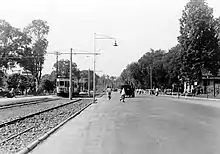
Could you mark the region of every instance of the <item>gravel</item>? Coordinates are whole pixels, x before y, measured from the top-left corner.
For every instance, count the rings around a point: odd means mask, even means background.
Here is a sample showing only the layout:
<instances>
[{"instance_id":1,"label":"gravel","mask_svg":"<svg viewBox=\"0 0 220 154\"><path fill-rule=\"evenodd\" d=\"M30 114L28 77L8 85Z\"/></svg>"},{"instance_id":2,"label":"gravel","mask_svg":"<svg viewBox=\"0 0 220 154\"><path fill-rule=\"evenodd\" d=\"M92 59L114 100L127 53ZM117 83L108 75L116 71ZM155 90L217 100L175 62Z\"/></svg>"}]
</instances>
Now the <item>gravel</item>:
<instances>
[{"instance_id":1,"label":"gravel","mask_svg":"<svg viewBox=\"0 0 220 154\"><path fill-rule=\"evenodd\" d=\"M50 98L46 97L38 98L29 97L28 99L27 97L25 98L20 99L22 98L16 98L4 99L0 99L0 106L4 105L13 104L21 103L24 102L22 103L33 101L38 101L52 99L57 98L59 97Z\"/></svg>"},{"instance_id":2,"label":"gravel","mask_svg":"<svg viewBox=\"0 0 220 154\"><path fill-rule=\"evenodd\" d=\"M2 109L0 111L0 124L4 122L10 121L17 118L22 117L26 115L28 115L32 113L38 112L42 110L44 110L48 108L54 107L58 105L64 104L68 102L68 100L62 99L53 101L45 102L41 102L36 104L32 104L23 106L10 108Z\"/></svg>"},{"instance_id":3,"label":"gravel","mask_svg":"<svg viewBox=\"0 0 220 154\"><path fill-rule=\"evenodd\" d=\"M0 153L5 153L9 154L17 152L50 130L82 108L84 107L92 101L88 99L85 100L83 100L63 106L59 108L45 112L39 115L35 115L34 117L27 118L16 123L0 128L0 142L10 137L15 134L17 134L26 130L32 127L35 127L18 136L10 140L3 143L0 143Z\"/></svg>"}]
</instances>

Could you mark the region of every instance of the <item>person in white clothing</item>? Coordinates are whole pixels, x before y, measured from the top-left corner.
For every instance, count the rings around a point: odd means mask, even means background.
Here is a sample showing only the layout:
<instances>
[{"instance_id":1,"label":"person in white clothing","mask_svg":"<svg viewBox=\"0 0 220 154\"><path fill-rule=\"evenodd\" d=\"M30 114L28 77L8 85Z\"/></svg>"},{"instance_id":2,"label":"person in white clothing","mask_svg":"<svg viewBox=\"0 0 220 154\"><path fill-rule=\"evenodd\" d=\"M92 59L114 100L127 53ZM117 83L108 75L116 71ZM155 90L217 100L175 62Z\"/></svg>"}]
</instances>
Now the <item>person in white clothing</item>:
<instances>
[{"instance_id":1,"label":"person in white clothing","mask_svg":"<svg viewBox=\"0 0 220 154\"><path fill-rule=\"evenodd\" d=\"M124 87L121 91L120 102L122 100L124 103L125 101L124 102L125 98L125 90Z\"/></svg>"},{"instance_id":2,"label":"person in white clothing","mask_svg":"<svg viewBox=\"0 0 220 154\"><path fill-rule=\"evenodd\" d=\"M110 101L111 98L111 93L112 91L110 87L108 86L106 90L107 96Z\"/></svg>"}]
</instances>

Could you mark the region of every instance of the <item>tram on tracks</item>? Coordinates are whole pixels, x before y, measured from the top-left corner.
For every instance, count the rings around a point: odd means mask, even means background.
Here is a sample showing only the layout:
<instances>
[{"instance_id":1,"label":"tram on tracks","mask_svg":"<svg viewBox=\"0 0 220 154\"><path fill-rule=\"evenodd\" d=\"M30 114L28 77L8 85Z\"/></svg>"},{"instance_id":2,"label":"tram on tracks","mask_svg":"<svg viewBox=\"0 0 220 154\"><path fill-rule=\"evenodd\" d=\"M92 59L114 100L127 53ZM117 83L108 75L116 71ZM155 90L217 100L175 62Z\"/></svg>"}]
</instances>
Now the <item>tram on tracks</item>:
<instances>
[{"instance_id":1,"label":"tram on tracks","mask_svg":"<svg viewBox=\"0 0 220 154\"><path fill-rule=\"evenodd\" d=\"M69 95L69 78L64 78L58 77L60 78L57 78L56 88L57 96L68 97ZM80 86L79 88L79 83L77 81L73 80L72 81L72 95L75 96L79 94Z\"/></svg>"}]
</instances>

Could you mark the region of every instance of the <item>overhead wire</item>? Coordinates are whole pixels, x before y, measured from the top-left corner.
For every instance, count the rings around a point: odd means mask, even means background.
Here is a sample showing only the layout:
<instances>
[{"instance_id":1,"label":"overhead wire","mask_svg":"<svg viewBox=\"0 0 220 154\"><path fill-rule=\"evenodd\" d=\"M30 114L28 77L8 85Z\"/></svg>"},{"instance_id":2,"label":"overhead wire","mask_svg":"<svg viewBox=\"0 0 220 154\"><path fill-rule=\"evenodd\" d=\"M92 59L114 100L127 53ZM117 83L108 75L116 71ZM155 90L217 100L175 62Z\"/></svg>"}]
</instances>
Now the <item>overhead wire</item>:
<instances>
[{"instance_id":1,"label":"overhead wire","mask_svg":"<svg viewBox=\"0 0 220 154\"><path fill-rule=\"evenodd\" d=\"M23 58L21 59L25 58L23 59L28 58L35 58L43 56L41 55L35 55L31 56L23 56L25 57L17 56L12 57L14 56L2 57L0 57L0 59L16 59ZM49 54L53 54L55 55L59 54L57 55L66 54L70 54L70 52L64 52L69 50L57 50L59 51L55 50L54 51L46 52L45 55ZM73 49L73 51L81 51L79 52L74 52L71 54L93 54L93 53L90 52L85 50L77 49ZM100 53L95 53L95 54L99 54Z\"/></svg>"}]
</instances>

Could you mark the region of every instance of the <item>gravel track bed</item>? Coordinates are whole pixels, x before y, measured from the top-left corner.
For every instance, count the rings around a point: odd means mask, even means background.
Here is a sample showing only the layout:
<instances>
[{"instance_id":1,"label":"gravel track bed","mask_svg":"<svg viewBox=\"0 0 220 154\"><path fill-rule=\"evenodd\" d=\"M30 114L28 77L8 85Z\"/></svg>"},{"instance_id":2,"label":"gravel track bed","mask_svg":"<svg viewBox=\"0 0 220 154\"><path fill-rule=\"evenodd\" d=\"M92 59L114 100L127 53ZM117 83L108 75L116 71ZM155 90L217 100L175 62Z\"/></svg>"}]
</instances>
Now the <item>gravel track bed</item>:
<instances>
[{"instance_id":1,"label":"gravel track bed","mask_svg":"<svg viewBox=\"0 0 220 154\"><path fill-rule=\"evenodd\" d=\"M45 112L39 115L36 115L32 117L22 120L4 127L0 128L0 135L1 133L0 140L0 153L3 154L10 154L15 153L22 149L35 140L50 130L82 108L84 107L92 101L88 99L84 100L83 100L66 105L56 109L50 110L49 112ZM19 133L30 128L32 127L34 127L33 128L18 136L8 141L1 143L3 140L7 139L11 136Z\"/></svg>"},{"instance_id":2,"label":"gravel track bed","mask_svg":"<svg viewBox=\"0 0 220 154\"><path fill-rule=\"evenodd\" d=\"M24 106L29 104L33 104L52 101L55 100L53 101L61 99L59 98L44 98L46 99L35 100L23 101L19 101L11 103L0 104L0 110L6 109L7 108L11 108L19 106Z\"/></svg>"},{"instance_id":3,"label":"gravel track bed","mask_svg":"<svg viewBox=\"0 0 220 154\"><path fill-rule=\"evenodd\" d=\"M47 102L37 103L38 104L33 104L22 106L10 108L2 109L0 111L0 124L5 123L3 122L11 121L11 120L19 118L30 114L44 110L49 108L54 107L58 105L60 105L68 102L68 100L64 100L60 99L60 100L51 101Z\"/></svg>"},{"instance_id":4,"label":"gravel track bed","mask_svg":"<svg viewBox=\"0 0 220 154\"><path fill-rule=\"evenodd\" d=\"M23 102L38 101L48 99L54 99L49 97L39 98L34 98L28 97L30 98L23 98L25 99L17 98L4 99L4 100L3 102L0 98L0 106L5 105L11 104L15 104Z\"/></svg>"}]
</instances>

